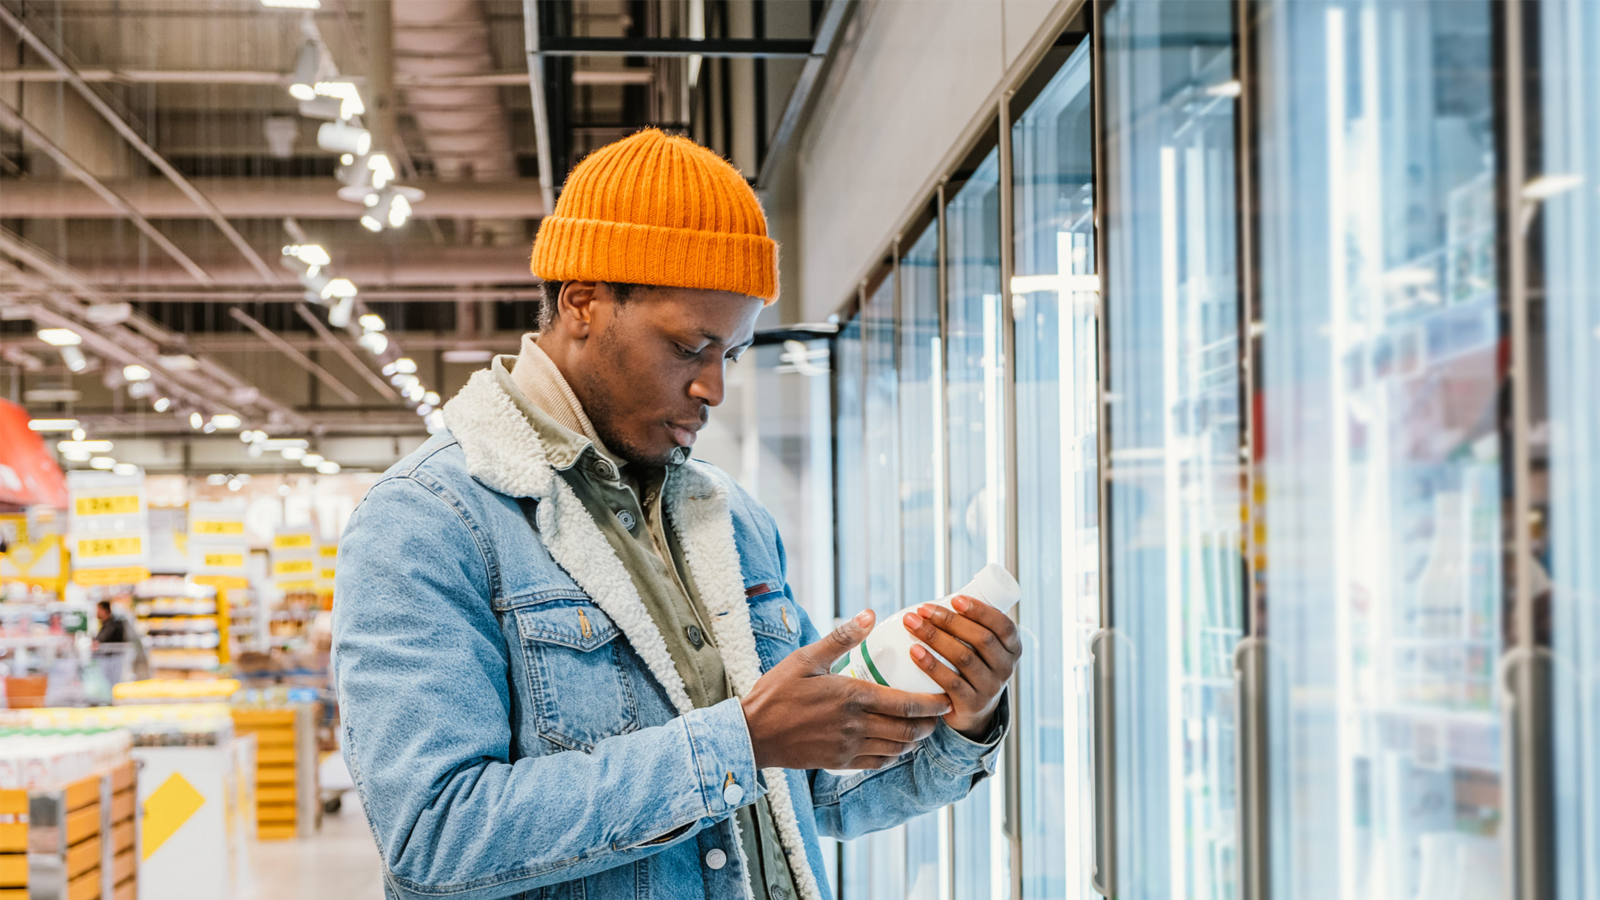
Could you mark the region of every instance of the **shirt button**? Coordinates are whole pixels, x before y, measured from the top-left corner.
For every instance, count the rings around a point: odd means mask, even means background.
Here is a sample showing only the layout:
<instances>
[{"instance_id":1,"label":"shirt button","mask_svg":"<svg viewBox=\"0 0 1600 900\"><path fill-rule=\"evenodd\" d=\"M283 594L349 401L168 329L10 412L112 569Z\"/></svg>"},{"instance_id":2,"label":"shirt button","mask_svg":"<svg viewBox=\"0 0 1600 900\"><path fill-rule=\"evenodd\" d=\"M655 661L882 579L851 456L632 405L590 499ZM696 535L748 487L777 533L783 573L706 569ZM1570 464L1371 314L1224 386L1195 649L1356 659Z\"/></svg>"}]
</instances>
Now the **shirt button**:
<instances>
[{"instance_id":1,"label":"shirt button","mask_svg":"<svg viewBox=\"0 0 1600 900\"><path fill-rule=\"evenodd\" d=\"M720 849L712 849L705 855L705 862L708 867L713 870L719 870L725 866L727 859L726 853Z\"/></svg>"},{"instance_id":2,"label":"shirt button","mask_svg":"<svg viewBox=\"0 0 1600 900\"><path fill-rule=\"evenodd\" d=\"M691 624L685 628L685 635L695 649L699 649L703 647L704 643L704 636L700 629L697 625Z\"/></svg>"},{"instance_id":3,"label":"shirt button","mask_svg":"<svg viewBox=\"0 0 1600 900\"><path fill-rule=\"evenodd\" d=\"M737 808L744 797L744 790L738 783L731 783L724 787L723 796L723 801L731 808Z\"/></svg>"},{"instance_id":4,"label":"shirt button","mask_svg":"<svg viewBox=\"0 0 1600 900\"><path fill-rule=\"evenodd\" d=\"M627 530L632 531L636 523L635 518L630 511L625 509L616 511L616 517L620 524Z\"/></svg>"}]
</instances>

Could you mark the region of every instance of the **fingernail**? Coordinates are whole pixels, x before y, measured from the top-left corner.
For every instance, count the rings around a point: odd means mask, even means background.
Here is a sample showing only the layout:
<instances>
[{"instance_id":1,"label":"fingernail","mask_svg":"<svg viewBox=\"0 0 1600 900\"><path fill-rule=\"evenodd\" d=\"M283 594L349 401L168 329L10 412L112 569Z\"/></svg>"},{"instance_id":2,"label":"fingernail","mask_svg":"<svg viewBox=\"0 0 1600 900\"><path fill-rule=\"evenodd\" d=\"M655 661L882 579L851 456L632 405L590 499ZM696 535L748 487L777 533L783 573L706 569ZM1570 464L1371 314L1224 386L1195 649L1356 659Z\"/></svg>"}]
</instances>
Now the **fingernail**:
<instances>
[{"instance_id":1,"label":"fingernail","mask_svg":"<svg viewBox=\"0 0 1600 900\"><path fill-rule=\"evenodd\" d=\"M856 615L853 620L857 626L866 627L871 623L873 615L872 610L864 610Z\"/></svg>"},{"instance_id":2,"label":"fingernail","mask_svg":"<svg viewBox=\"0 0 1600 900\"><path fill-rule=\"evenodd\" d=\"M971 606L971 602L963 596L957 596L952 599L951 604L957 611L964 612L968 610Z\"/></svg>"},{"instance_id":3,"label":"fingernail","mask_svg":"<svg viewBox=\"0 0 1600 900\"><path fill-rule=\"evenodd\" d=\"M935 621L940 611L939 607L933 607L927 604L922 604L917 611L923 618Z\"/></svg>"},{"instance_id":4,"label":"fingernail","mask_svg":"<svg viewBox=\"0 0 1600 900\"><path fill-rule=\"evenodd\" d=\"M910 651L912 656L918 661L924 661L928 658L928 653L921 645L913 645Z\"/></svg>"},{"instance_id":5,"label":"fingernail","mask_svg":"<svg viewBox=\"0 0 1600 900\"><path fill-rule=\"evenodd\" d=\"M904 624L908 630L915 631L921 628L924 624L922 619L914 613L907 613L903 618Z\"/></svg>"}]
</instances>

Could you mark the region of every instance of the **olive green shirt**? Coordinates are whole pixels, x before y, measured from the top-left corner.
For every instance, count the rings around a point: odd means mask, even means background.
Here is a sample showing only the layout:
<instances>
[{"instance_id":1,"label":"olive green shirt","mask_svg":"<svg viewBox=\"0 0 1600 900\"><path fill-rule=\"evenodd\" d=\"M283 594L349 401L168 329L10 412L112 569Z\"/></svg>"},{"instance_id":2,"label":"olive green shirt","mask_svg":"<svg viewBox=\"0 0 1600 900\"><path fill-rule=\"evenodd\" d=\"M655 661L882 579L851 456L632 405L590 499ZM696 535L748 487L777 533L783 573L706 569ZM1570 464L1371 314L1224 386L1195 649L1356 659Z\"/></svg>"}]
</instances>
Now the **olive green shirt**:
<instances>
[{"instance_id":1,"label":"olive green shirt","mask_svg":"<svg viewBox=\"0 0 1600 900\"><path fill-rule=\"evenodd\" d=\"M648 468L627 464L610 455L556 366L528 335L512 370L507 370L508 357L496 357L492 367L500 383L535 428L553 466L584 505L627 570L647 612L661 634L689 698L697 708L709 707L734 696L710 624L710 616L686 561L675 530L667 526L661 498L669 481L689 455L680 447L665 466ZM765 796L735 813L757 900L794 900L798 894Z\"/></svg>"}]
</instances>

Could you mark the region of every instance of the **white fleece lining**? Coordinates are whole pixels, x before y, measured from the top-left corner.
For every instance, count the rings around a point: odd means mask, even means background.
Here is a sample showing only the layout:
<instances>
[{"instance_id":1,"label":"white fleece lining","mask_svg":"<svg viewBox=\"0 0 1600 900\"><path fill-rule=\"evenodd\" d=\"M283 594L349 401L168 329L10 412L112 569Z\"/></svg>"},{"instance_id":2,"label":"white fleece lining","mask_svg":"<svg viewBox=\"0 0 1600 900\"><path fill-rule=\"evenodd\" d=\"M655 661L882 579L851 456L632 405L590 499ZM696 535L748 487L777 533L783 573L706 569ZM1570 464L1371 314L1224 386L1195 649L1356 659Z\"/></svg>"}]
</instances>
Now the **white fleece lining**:
<instances>
[{"instance_id":1,"label":"white fleece lining","mask_svg":"<svg viewBox=\"0 0 1600 900\"><path fill-rule=\"evenodd\" d=\"M463 450L470 475L486 487L512 497L535 499L538 530L553 558L618 626L681 715L694 708L662 637L641 600L626 569L571 488L554 472L538 434L489 369L478 371L444 409L447 426ZM693 577L712 616L712 627L735 693L742 697L761 675L725 489L697 465L679 466L665 500ZM769 805L802 900L823 900L807 856L785 769L764 769ZM745 900L753 900L751 863L746 856L737 817L731 817L736 852L745 868Z\"/></svg>"},{"instance_id":2,"label":"white fleece lining","mask_svg":"<svg viewBox=\"0 0 1600 900\"><path fill-rule=\"evenodd\" d=\"M713 470L694 464L681 465L665 498L670 520L677 529L686 560L711 616L711 625L734 691L741 697L749 692L762 673L749 616L749 608L725 485L716 482ZM822 900L803 842L786 770L774 767L763 770L768 789L768 802L802 900Z\"/></svg>"}]
</instances>

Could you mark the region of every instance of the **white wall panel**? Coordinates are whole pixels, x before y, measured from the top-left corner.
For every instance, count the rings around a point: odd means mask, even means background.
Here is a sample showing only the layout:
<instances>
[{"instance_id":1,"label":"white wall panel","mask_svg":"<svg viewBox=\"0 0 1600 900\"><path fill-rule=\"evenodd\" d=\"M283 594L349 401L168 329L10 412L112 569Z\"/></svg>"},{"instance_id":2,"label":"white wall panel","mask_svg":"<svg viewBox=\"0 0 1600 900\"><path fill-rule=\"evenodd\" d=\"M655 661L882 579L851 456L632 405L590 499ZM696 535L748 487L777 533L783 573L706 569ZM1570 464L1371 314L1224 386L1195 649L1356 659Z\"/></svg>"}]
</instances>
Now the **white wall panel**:
<instances>
[{"instance_id":1,"label":"white wall panel","mask_svg":"<svg viewBox=\"0 0 1600 900\"><path fill-rule=\"evenodd\" d=\"M1002 4L1019 0L880 0L864 3L845 35L839 61L824 84L799 148L800 232L804 318L817 319L833 311L875 254L881 251L898 221L998 85L1004 70Z\"/></svg>"},{"instance_id":2,"label":"white wall panel","mask_svg":"<svg viewBox=\"0 0 1600 900\"><path fill-rule=\"evenodd\" d=\"M796 265L785 290L799 286L801 319L817 320L833 312L891 237L895 227L958 148L963 133L993 98L1007 71L1016 65L1058 8L1071 0L865 0L843 37L836 62L818 91L817 103L799 141L797 158L798 226L785 238L785 252Z\"/></svg>"}]
</instances>

